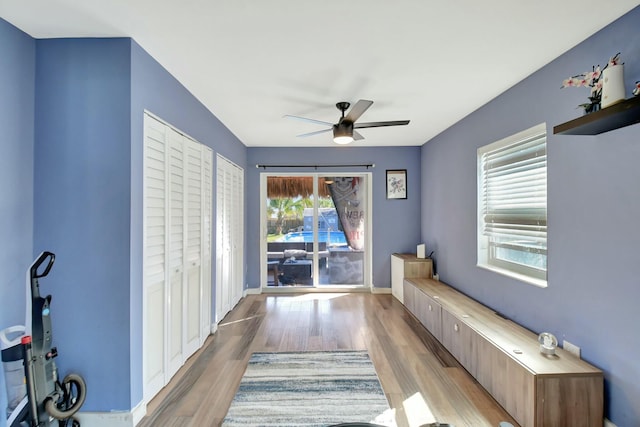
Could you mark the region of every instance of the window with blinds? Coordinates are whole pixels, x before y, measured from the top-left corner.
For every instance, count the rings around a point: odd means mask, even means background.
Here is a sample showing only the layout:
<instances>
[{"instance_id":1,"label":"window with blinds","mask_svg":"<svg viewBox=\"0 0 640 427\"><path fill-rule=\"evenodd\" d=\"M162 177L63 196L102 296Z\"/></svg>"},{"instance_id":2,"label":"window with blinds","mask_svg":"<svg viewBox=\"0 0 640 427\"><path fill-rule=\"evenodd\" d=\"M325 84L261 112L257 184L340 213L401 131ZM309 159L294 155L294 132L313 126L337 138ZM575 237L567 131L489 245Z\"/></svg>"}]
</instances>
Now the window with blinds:
<instances>
[{"instance_id":1,"label":"window with blinds","mask_svg":"<svg viewBox=\"0 0 640 427\"><path fill-rule=\"evenodd\" d=\"M547 180L546 153L546 125L543 123L525 131L478 149L478 266L493 270L539 286L546 286L547 272Z\"/></svg>"}]
</instances>

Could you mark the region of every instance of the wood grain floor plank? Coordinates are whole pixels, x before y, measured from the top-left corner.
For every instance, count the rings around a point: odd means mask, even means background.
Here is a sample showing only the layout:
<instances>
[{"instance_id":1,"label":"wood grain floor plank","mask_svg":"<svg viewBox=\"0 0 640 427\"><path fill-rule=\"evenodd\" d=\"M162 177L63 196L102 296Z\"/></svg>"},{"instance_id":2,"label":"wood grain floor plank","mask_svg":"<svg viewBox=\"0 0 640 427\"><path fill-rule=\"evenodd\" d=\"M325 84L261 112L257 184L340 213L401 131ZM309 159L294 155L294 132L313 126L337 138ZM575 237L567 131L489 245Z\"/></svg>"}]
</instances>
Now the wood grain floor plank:
<instances>
[{"instance_id":1,"label":"wood grain floor plank","mask_svg":"<svg viewBox=\"0 0 640 427\"><path fill-rule=\"evenodd\" d=\"M302 351L367 350L373 363L391 407L395 409L398 427L415 427L429 420L452 423L457 427L495 427L502 419L518 426L437 341L390 295L378 295L359 292L340 294L251 295L245 298L219 323L217 333L207 340L205 345L178 373L170 383L147 407L147 414L137 427L220 426L234 396L251 354L258 351Z\"/></svg>"},{"instance_id":2,"label":"wood grain floor plank","mask_svg":"<svg viewBox=\"0 0 640 427\"><path fill-rule=\"evenodd\" d=\"M193 415L192 426L215 426L214 420L221 417L221 414L225 414L239 386L241 377L244 373L247 363L244 361L232 360L224 364L224 372L228 374L218 376L215 381L211 383L208 391L202 400L211 404L206 405L200 405L197 412Z\"/></svg>"}]
</instances>

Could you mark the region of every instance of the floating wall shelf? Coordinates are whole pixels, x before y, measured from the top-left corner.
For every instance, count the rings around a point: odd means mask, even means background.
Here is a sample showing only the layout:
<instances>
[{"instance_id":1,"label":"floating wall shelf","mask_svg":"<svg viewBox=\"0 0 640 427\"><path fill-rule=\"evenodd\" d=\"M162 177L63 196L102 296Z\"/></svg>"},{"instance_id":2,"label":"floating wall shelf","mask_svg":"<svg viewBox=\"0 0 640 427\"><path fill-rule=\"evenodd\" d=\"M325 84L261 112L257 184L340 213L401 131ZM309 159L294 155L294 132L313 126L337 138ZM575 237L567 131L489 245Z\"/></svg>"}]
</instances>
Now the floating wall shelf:
<instances>
[{"instance_id":1,"label":"floating wall shelf","mask_svg":"<svg viewBox=\"0 0 640 427\"><path fill-rule=\"evenodd\" d=\"M616 104L592 113L587 114L562 124L555 126L553 130L553 134L578 135L595 135L623 127L637 123L640 123L640 96L627 99Z\"/></svg>"}]
</instances>

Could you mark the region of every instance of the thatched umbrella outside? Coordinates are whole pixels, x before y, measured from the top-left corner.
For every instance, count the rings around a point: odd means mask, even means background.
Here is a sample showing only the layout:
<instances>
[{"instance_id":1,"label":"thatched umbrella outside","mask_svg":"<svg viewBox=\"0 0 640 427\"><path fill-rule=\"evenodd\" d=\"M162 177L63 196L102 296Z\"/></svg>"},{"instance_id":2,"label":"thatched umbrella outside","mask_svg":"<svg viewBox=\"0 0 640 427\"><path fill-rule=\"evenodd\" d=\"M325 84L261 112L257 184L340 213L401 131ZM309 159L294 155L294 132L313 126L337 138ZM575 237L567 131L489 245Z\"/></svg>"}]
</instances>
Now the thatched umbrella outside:
<instances>
[{"instance_id":1,"label":"thatched umbrella outside","mask_svg":"<svg viewBox=\"0 0 640 427\"><path fill-rule=\"evenodd\" d=\"M360 179L356 177L339 177L327 178L318 178L318 196L331 198L338 213L338 219L340 223L339 229L344 231L349 248L362 249L363 242L362 233L363 229L364 205L360 203L362 195L358 190ZM313 195L313 177L307 176L292 176L288 177L267 177L267 197L272 201L276 199L293 199L298 197L307 198ZM278 221L280 232L282 231L282 216ZM343 215L349 221L343 222ZM284 211L279 215L285 215Z\"/></svg>"},{"instance_id":2,"label":"thatched umbrella outside","mask_svg":"<svg viewBox=\"0 0 640 427\"><path fill-rule=\"evenodd\" d=\"M304 208L310 206L308 198L313 196L313 181L314 177L308 176L271 176L267 178L267 194L271 211L271 215L277 216L275 226L275 234L282 234L283 230L294 226L290 224L285 226L287 222L298 221L302 224ZM324 178L319 178L318 192L320 197L331 197Z\"/></svg>"},{"instance_id":3,"label":"thatched umbrella outside","mask_svg":"<svg viewBox=\"0 0 640 427\"><path fill-rule=\"evenodd\" d=\"M314 177L296 176L292 176L288 177L267 177L267 197L271 199L282 198L294 198L299 196L305 198L313 195L313 181ZM325 182L325 178L319 178L318 195L321 197L330 197L328 186Z\"/></svg>"}]
</instances>

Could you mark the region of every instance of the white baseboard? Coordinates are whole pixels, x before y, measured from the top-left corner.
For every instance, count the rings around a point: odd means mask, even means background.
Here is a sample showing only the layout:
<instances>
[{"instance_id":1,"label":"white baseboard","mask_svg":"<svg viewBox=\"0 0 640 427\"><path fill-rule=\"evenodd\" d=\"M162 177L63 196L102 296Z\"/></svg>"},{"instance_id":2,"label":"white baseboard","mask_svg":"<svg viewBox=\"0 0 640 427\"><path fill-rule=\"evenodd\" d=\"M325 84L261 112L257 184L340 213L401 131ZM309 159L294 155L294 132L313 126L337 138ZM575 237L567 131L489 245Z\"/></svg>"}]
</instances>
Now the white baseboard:
<instances>
[{"instance_id":1,"label":"white baseboard","mask_svg":"<svg viewBox=\"0 0 640 427\"><path fill-rule=\"evenodd\" d=\"M372 287L371 289L371 293L374 294L390 294L392 293L392 289L390 287L386 288L380 287Z\"/></svg>"},{"instance_id":2,"label":"white baseboard","mask_svg":"<svg viewBox=\"0 0 640 427\"><path fill-rule=\"evenodd\" d=\"M243 297L245 297L248 295L260 295L262 292L263 291L259 288L248 288L243 291Z\"/></svg>"},{"instance_id":3,"label":"white baseboard","mask_svg":"<svg viewBox=\"0 0 640 427\"><path fill-rule=\"evenodd\" d=\"M146 414L147 407L146 402L142 401L135 407L134 407L132 411L133 423L134 426L138 424Z\"/></svg>"},{"instance_id":4,"label":"white baseboard","mask_svg":"<svg viewBox=\"0 0 640 427\"><path fill-rule=\"evenodd\" d=\"M132 412L79 412L73 417L77 418L82 426L93 427L135 427L134 416Z\"/></svg>"},{"instance_id":5,"label":"white baseboard","mask_svg":"<svg viewBox=\"0 0 640 427\"><path fill-rule=\"evenodd\" d=\"M79 412L73 416L78 419L78 420L82 426L91 427L134 427L143 419L146 414L146 403L140 402L131 412L125 411L101 412Z\"/></svg>"},{"instance_id":6,"label":"white baseboard","mask_svg":"<svg viewBox=\"0 0 640 427\"><path fill-rule=\"evenodd\" d=\"M604 420L604 427L618 427L615 424L606 418Z\"/></svg>"}]
</instances>

